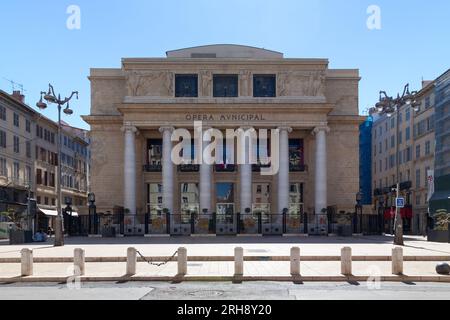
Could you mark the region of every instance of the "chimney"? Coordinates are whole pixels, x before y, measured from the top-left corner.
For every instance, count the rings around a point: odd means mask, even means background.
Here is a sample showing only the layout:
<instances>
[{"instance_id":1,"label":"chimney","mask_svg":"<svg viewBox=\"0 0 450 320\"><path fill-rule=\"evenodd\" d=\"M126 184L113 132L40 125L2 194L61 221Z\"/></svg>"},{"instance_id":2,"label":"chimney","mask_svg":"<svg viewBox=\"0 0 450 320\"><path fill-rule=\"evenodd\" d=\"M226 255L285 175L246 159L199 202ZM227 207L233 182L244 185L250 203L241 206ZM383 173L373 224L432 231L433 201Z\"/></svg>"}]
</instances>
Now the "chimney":
<instances>
[{"instance_id":1,"label":"chimney","mask_svg":"<svg viewBox=\"0 0 450 320\"><path fill-rule=\"evenodd\" d=\"M14 98L22 103L24 103L25 99L25 96L21 93L22 92L18 90L14 90L12 96Z\"/></svg>"},{"instance_id":2,"label":"chimney","mask_svg":"<svg viewBox=\"0 0 450 320\"><path fill-rule=\"evenodd\" d=\"M422 80L422 89L429 85L429 84L433 82L432 80Z\"/></svg>"}]
</instances>

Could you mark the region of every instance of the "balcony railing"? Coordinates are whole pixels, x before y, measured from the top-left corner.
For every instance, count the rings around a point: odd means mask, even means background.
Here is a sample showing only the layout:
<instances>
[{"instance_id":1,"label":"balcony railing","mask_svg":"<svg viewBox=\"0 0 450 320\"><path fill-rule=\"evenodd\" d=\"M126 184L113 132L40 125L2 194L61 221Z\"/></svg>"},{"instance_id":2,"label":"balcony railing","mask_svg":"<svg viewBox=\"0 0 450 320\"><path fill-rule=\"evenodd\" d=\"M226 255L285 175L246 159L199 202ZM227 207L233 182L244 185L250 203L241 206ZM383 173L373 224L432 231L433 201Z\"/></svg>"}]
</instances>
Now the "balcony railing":
<instances>
[{"instance_id":1,"label":"balcony railing","mask_svg":"<svg viewBox=\"0 0 450 320\"><path fill-rule=\"evenodd\" d=\"M308 167L306 165L300 164L290 164L290 172L306 172L308 171Z\"/></svg>"},{"instance_id":2,"label":"balcony railing","mask_svg":"<svg viewBox=\"0 0 450 320\"><path fill-rule=\"evenodd\" d=\"M144 165L144 172L162 172L162 165L160 164L146 164L148 165Z\"/></svg>"},{"instance_id":3,"label":"balcony railing","mask_svg":"<svg viewBox=\"0 0 450 320\"><path fill-rule=\"evenodd\" d=\"M236 170L236 165L232 164L226 164L228 165L222 164L217 164L219 165L215 165L215 171L218 172L235 172Z\"/></svg>"},{"instance_id":4,"label":"balcony railing","mask_svg":"<svg viewBox=\"0 0 450 320\"><path fill-rule=\"evenodd\" d=\"M188 164L184 165L179 165L178 168L179 172L199 172L200 168L200 165Z\"/></svg>"},{"instance_id":5,"label":"balcony railing","mask_svg":"<svg viewBox=\"0 0 450 320\"><path fill-rule=\"evenodd\" d=\"M251 166L253 167L252 168L253 172L259 172L262 170L260 169L266 168L270 168L271 166L271 164L255 164Z\"/></svg>"}]
</instances>

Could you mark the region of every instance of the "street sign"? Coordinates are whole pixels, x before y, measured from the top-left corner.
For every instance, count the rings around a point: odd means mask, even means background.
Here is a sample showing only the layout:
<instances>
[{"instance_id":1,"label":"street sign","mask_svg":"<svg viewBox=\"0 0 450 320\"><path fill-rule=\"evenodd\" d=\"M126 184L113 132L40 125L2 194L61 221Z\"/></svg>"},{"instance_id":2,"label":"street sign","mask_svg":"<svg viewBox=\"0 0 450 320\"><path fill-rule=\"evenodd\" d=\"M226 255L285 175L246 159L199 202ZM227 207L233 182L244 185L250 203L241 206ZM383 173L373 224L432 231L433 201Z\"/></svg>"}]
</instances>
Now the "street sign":
<instances>
[{"instance_id":1,"label":"street sign","mask_svg":"<svg viewBox=\"0 0 450 320\"><path fill-rule=\"evenodd\" d=\"M396 206L399 208L404 208L405 204L405 199L401 197L397 198L396 199Z\"/></svg>"}]
</instances>

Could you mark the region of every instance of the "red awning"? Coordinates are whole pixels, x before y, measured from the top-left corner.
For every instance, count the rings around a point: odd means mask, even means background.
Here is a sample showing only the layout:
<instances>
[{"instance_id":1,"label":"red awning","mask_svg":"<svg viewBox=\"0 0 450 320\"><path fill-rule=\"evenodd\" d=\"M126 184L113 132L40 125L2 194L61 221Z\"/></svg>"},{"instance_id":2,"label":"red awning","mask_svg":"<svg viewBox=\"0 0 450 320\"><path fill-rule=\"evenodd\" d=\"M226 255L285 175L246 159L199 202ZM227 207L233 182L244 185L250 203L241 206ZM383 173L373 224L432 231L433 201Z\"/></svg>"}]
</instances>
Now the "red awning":
<instances>
[{"instance_id":1,"label":"red awning","mask_svg":"<svg viewBox=\"0 0 450 320\"><path fill-rule=\"evenodd\" d=\"M412 207L405 207L400 210L400 213L402 218L406 218L410 219L414 216L413 215Z\"/></svg>"},{"instance_id":2,"label":"red awning","mask_svg":"<svg viewBox=\"0 0 450 320\"><path fill-rule=\"evenodd\" d=\"M408 218L406 219L410 219L414 216L413 215L412 207L407 207L405 208L401 208L400 210L400 214L403 219ZM387 220L395 218L395 216L396 208L394 207L386 209L385 208L384 216L385 220Z\"/></svg>"},{"instance_id":3,"label":"red awning","mask_svg":"<svg viewBox=\"0 0 450 320\"><path fill-rule=\"evenodd\" d=\"M387 208L386 210L385 208L384 216L385 220L393 219L395 216L395 208Z\"/></svg>"}]
</instances>

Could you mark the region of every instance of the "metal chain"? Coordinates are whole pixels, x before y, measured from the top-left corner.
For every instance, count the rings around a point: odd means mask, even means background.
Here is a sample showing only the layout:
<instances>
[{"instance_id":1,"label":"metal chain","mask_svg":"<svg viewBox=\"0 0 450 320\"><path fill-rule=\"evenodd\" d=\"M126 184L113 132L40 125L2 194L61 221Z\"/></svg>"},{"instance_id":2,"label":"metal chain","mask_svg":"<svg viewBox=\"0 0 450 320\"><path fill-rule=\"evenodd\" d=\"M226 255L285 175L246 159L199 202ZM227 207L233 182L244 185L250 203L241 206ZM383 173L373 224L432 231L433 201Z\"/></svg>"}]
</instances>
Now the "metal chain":
<instances>
[{"instance_id":1,"label":"metal chain","mask_svg":"<svg viewBox=\"0 0 450 320\"><path fill-rule=\"evenodd\" d=\"M150 265L153 265L159 267L164 265L173 260L174 258L178 253L178 251L174 251L176 252L169 258L165 261L160 263L155 263L148 260L146 258L141 252L137 251L136 251L139 256L146 262Z\"/></svg>"}]
</instances>

